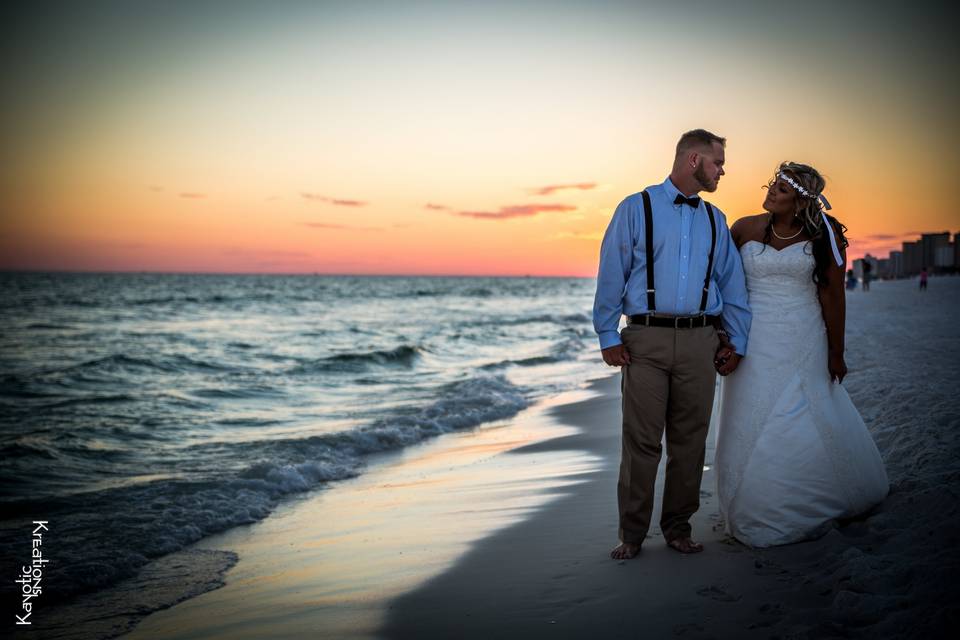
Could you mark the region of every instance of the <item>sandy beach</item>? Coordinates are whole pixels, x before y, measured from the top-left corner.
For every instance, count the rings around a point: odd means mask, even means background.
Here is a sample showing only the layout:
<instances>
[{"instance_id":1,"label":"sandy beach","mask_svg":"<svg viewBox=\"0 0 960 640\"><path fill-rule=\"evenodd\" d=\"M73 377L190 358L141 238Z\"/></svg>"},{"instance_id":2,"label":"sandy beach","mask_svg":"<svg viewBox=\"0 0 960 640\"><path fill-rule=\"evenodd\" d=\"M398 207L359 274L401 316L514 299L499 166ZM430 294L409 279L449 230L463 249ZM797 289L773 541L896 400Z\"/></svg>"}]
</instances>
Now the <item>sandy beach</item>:
<instances>
[{"instance_id":1,"label":"sandy beach","mask_svg":"<svg viewBox=\"0 0 960 640\"><path fill-rule=\"evenodd\" d=\"M100 0L12 4L7 11L0 218L0 603L0 640L709 640L939 640L960 624L960 211L939 197L960 170L960 157L937 152L960 140L956 70L960 44L949 2L584 1L450 2ZM743 361L712 352L724 328ZM661 426L665 437L656 474L651 465ZM631 525L628 501L645 512Z\"/></svg>"},{"instance_id":2,"label":"sandy beach","mask_svg":"<svg viewBox=\"0 0 960 640\"><path fill-rule=\"evenodd\" d=\"M488 637L718 638L943 637L960 616L956 599L960 411L955 393L960 345L955 319L960 307L960 279L938 278L924 298L911 282L877 282L870 293L853 292L848 299L848 389L878 443L893 484L888 500L861 519L843 523L819 540L763 550L752 550L726 537L719 526L713 469L714 435L709 436L701 506L693 521L694 536L706 545L703 554L685 556L668 549L654 526L640 556L631 561L611 561L607 552L617 542L615 489L620 445L619 374L599 378L585 387L473 431L451 434L373 460L367 473L289 501L262 522L211 537L178 554L185 564L203 558L216 567L204 584L179 584L167 574L165 594L136 601L132 594L158 588L154 580L100 595L98 603L78 603L69 611L48 612L48 637L110 637L131 629L128 638L405 638Z\"/></svg>"},{"instance_id":3,"label":"sandy beach","mask_svg":"<svg viewBox=\"0 0 960 640\"><path fill-rule=\"evenodd\" d=\"M842 523L819 540L763 550L752 550L722 535L714 494L713 437L709 438L701 506L693 521L694 534L704 543L706 552L688 557L672 552L653 531L639 558L623 563L606 559L603 552L614 542L610 532L616 517L613 491L620 443L614 425L619 415L616 377L595 387L603 396L552 410L556 419L583 427L582 433L512 452L581 449L602 457L606 463L590 479L528 520L488 538L460 560L452 570L396 601L383 632L388 637L498 637L713 638L946 637L960 617L957 596L960 466L957 456L960 413L954 387L960 368L960 336L954 320L960 307L960 280L940 278L936 296L923 297L911 281L877 283L870 293L854 292L848 297L847 387L877 441L891 477L891 494L880 506L856 520Z\"/></svg>"}]
</instances>

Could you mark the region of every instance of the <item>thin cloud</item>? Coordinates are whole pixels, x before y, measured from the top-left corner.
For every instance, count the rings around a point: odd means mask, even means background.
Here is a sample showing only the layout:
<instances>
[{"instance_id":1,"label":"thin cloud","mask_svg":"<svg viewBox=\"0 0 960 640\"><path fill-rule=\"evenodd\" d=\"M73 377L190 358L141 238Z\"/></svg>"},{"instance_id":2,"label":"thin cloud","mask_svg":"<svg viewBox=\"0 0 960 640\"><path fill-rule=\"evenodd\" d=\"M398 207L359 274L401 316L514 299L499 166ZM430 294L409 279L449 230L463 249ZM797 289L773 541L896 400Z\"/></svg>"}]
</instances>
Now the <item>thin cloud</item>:
<instances>
[{"instance_id":1,"label":"thin cloud","mask_svg":"<svg viewBox=\"0 0 960 640\"><path fill-rule=\"evenodd\" d=\"M902 242L911 242L919 239L921 233L917 232L909 232L901 234L870 234L866 235L852 234L847 234L848 240L862 243L879 244L898 244Z\"/></svg>"},{"instance_id":2,"label":"thin cloud","mask_svg":"<svg viewBox=\"0 0 960 640\"><path fill-rule=\"evenodd\" d=\"M195 199L203 199L207 197L207 194L196 192L182 192L178 194L180 198Z\"/></svg>"},{"instance_id":3,"label":"thin cloud","mask_svg":"<svg viewBox=\"0 0 960 640\"><path fill-rule=\"evenodd\" d=\"M164 191L164 187L159 185L150 185L149 188L151 191L159 193Z\"/></svg>"},{"instance_id":4,"label":"thin cloud","mask_svg":"<svg viewBox=\"0 0 960 640\"><path fill-rule=\"evenodd\" d=\"M457 215L482 219L506 219L518 217L527 217L536 215L543 212L564 212L577 210L575 206L563 204L534 204L532 205L518 205L501 207L499 211L494 212L486 211L463 211L457 212Z\"/></svg>"},{"instance_id":5,"label":"thin cloud","mask_svg":"<svg viewBox=\"0 0 960 640\"><path fill-rule=\"evenodd\" d=\"M879 241L883 241L898 240L906 237L902 235L884 234L873 234L871 235L863 236L862 239L864 240Z\"/></svg>"},{"instance_id":6,"label":"thin cloud","mask_svg":"<svg viewBox=\"0 0 960 640\"><path fill-rule=\"evenodd\" d=\"M553 235L548 238L549 240L568 239L566 238L572 239L590 241L597 241L602 240L604 233L603 231L586 232L562 231Z\"/></svg>"},{"instance_id":7,"label":"thin cloud","mask_svg":"<svg viewBox=\"0 0 960 640\"><path fill-rule=\"evenodd\" d=\"M312 201L326 202L340 206L348 206L353 207L364 206L369 203L363 201L348 199L344 199L332 198L319 194L308 192L301 192L302 198Z\"/></svg>"},{"instance_id":8,"label":"thin cloud","mask_svg":"<svg viewBox=\"0 0 960 640\"><path fill-rule=\"evenodd\" d=\"M315 228L345 230L371 231L380 231L383 229L379 227L363 227L346 225L334 223L310 222L302 222L303 227L304 226Z\"/></svg>"},{"instance_id":9,"label":"thin cloud","mask_svg":"<svg viewBox=\"0 0 960 640\"><path fill-rule=\"evenodd\" d=\"M317 228L342 229L350 228L346 225L329 223L307 222L304 222L302 225Z\"/></svg>"},{"instance_id":10,"label":"thin cloud","mask_svg":"<svg viewBox=\"0 0 960 640\"><path fill-rule=\"evenodd\" d=\"M431 203L427 203L425 206L426 209L431 210L444 211L448 211L452 210L451 207L444 205Z\"/></svg>"},{"instance_id":11,"label":"thin cloud","mask_svg":"<svg viewBox=\"0 0 960 640\"><path fill-rule=\"evenodd\" d=\"M551 185L535 188L532 192L537 195L549 195L562 190L590 190L594 189L598 186L597 183L589 182L582 183L578 183L555 185Z\"/></svg>"},{"instance_id":12,"label":"thin cloud","mask_svg":"<svg viewBox=\"0 0 960 640\"><path fill-rule=\"evenodd\" d=\"M908 232L901 234L888 234L846 235L850 245L848 252L855 256L868 253L875 256L885 257L892 251L900 251L904 242L913 242L919 239L921 232Z\"/></svg>"},{"instance_id":13,"label":"thin cloud","mask_svg":"<svg viewBox=\"0 0 960 640\"><path fill-rule=\"evenodd\" d=\"M251 249L236 247L229 247L220 251L221 255L232 256L239 256L249 258L309 258L314 257L312 253L294 250Z\"/></svg>"}]
</instances>

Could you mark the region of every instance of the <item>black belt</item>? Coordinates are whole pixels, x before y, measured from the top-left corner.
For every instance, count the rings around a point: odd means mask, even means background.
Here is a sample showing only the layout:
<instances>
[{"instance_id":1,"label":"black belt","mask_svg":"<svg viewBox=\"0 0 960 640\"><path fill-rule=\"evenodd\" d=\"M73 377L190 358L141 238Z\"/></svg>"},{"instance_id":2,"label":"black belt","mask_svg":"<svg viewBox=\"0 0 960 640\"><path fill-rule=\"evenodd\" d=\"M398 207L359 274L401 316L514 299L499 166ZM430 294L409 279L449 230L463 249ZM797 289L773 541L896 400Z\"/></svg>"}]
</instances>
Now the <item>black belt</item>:
<instances>
[{"instance_id":1,"label":"black belt","mask_svg":"<svg viewBox=\"0 0 960 640\"><path fill-rule=\"evenodd\" d=\"M720 316L704 315L678 317L660 316L648 314L641 314L628 316L628 324L641 324L646 326L665 327L681 329L690 328L698 328L708 326L718 326L720 321Z\"/></svg>"}]
</instances>

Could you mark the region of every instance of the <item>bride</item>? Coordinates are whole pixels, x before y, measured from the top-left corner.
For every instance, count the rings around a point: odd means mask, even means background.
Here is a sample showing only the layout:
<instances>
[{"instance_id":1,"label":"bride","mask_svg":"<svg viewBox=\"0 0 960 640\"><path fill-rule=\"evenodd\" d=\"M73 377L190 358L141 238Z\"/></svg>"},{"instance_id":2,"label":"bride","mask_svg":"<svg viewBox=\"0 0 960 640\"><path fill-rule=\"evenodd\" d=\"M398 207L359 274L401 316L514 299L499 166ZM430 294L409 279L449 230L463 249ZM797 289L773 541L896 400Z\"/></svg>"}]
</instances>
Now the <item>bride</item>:
<instances>
[{"instance_id":1,"label":"bride","mask_svg":"<svg viewBox=\"0 0 960 640\"><path fill-rule=\"evenodd\" d=\"M790 543L822 535L833 525L833 519L851 517L866 511L884 499L890 486L879 451L841 383L847 371L844 359L845 288L845 227L822 210L831 206L821 194L826 182L810 165L783 162L768 186L762 214L739 219L730 230L742 257L753 320L748 339L747 355L723 382L716 459L720 507L729 534L747 545L761 547ZM718 368L723 374L725 358L736 355L723 348L718 354Z\"/></svg>"}]
</instances>

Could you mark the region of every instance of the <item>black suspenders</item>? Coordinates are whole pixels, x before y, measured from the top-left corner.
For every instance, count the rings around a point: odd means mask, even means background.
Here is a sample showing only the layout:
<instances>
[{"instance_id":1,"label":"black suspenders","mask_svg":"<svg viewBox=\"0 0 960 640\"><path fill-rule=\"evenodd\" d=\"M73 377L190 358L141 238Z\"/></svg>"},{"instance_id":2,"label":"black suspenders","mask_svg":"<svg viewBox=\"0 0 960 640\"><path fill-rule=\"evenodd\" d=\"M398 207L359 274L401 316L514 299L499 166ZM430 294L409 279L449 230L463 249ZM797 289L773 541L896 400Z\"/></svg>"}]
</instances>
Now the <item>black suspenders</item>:
<instances>
[{"instance_id":1,"label":"black suspenders","mask_svg":"<svg viewBox=\"0 0 960 640\"><path fill-rule=\"evenodd\" d=\"M654 313L656 308L655 303L654 264L652 207L649 195L645 189L642 194L644 210L647 289L647 301L648 313ZM711 245L700 305L700 315L704 314L706 308L709 289L709 283L712 271L717 230L712 206L704 200L711 228Z\"/></svg>"},{"instance_id":2,"label":"black suspenders","mask_svg":"<svg viewBox=\"0 0 960 640\"><path fill-rule=\"evenodd\" d=\"M712 271L716 241L717 230L712 207L708 202L704 201L706 207L711 228L711 246L708 259L708 264L706 272L700 306L700 314L704 314L706 308L709 289L709 283Z\"/></svg>"},{"instance_id":3,"label":"black suspenders","mask_svg":"<svg viewBox=\"0 0 960 640\"><path fill-rule=\"evenodd\" d=\"M642 190L642 195L644 207L645 235L646 274L647 278L647 301L648 313L653 313L655 309L655 286L653 260L654 253L653 248L653 237L652 230L653 226L652 217L652 209L649 195L646 190Z\"/></svg>"}]
</instances>

